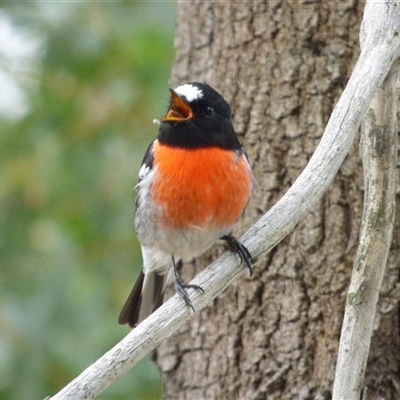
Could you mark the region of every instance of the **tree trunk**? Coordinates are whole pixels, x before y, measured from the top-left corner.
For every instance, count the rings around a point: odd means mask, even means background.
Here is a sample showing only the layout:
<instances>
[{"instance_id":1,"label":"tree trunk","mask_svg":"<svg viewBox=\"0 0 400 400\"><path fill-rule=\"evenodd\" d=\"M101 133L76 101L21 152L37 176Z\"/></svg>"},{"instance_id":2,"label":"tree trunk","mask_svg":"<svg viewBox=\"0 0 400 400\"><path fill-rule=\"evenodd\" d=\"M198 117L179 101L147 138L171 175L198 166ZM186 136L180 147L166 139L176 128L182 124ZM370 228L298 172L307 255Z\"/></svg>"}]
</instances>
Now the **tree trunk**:
<instances>
[{"instance_id":1,"label":"tree trunk","mask_svg":"<svg viewBox=\"0 0 400 400\"><path fill-rule=\"evenodd\" d=\"M258 261L252 278L244 279L231 287L187 326L159 347L155 357L163 375L166 399L330 399L346 295L356 250L363 204L362 169L357 142L328 192L293 232L267 256ZM307 163L316 147L333 108L344 87L359 52L358 35L364 2L354 0L343 2L279 1L213 2L199 0L179 3L179 18L177 36L177 56L172 78L172 86L194 80L207 82L217 89L233 106L235 127L249 155L256 181L252 198L235 233L239 236L277 201L295 180ZM399 239L400 227L396 223L393 242L381 293L366 379L366 399L400 399L399 358ZM213 249L206 257L184 266L181 276L186 282L222 251L222 247Z\"/></svg>"}]
</instances>

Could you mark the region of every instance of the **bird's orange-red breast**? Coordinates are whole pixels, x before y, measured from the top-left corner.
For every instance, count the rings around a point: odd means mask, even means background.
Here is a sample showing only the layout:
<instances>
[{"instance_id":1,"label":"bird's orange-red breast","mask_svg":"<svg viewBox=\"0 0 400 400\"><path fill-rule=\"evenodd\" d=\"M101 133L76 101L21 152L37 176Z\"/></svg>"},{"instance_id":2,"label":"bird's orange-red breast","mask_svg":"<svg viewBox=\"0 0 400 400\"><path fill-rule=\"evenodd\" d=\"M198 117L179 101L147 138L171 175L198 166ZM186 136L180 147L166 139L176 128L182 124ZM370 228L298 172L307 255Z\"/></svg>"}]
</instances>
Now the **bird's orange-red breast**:
<instances>
[{"instance_id":1,"label":"bird's orange-red breast","mask_svg":"<svg viewBox=\"0 0 400 400\"><path fill-rule=\"evenodd\" d=\"M191 226L202 227L209 224L217 226L232 226L240 217L249 198L252 182L248 164L242 155L232 151L213 147L193 150L174 148L157 143L154 147L154 157L157 161L158 172L153 184L154 201L157 205L165 209L160 215L159 224L166 229L186 229Z\"/></svg>"},{"instance_id":2,"label":"bird's orange-red breast","mask_svg":"<svg viewBox=\"0 0 400 400\"><path fill-rule=\"evenodd\" d=\"M219 239L225 240L252 272L252 258L246 247L231 235L232 229L242 213L250 197L252 186L252 175L247 156L238 139L232 124L230 107L220 94L208 85L196 81L171 90L171 100L167 114L161 121L158 135L146 152L140 172L137 188L135 229L142 248L143 262L142 271L119 317L120 324L128 323L132 328L161 305L168 277L173 274L176 289L187 305L194 310L186 289L193 286L183 284L178 277L177 264L193 259L206 251Z\"/></svg>"}]
</instances>

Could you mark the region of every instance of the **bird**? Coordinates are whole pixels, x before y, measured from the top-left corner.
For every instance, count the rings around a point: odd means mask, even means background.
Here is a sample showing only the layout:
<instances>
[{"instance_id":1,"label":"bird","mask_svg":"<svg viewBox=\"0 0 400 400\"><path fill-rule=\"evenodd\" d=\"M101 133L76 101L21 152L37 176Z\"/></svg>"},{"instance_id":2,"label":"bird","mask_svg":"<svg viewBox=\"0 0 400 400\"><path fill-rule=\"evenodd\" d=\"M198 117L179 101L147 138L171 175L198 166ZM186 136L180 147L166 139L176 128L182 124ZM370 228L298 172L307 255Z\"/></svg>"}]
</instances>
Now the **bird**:
<instances>
[{"instance_id":1,"label":"bird","mask_svg":"<svg viewBox=\"0 0 400 400\"><path fill-rule=\"evenodd\" d=\"M136 194L135 230L141 247L143 262L142 270L120 314L118 321L120 325L127 324L133 328L162 305L167 283L173 278L175 289L188 307L195 311L186 289L194 289L205 292L200 286L186 284L181 281L178 271L184 262L189 262L209 250L217 240L222 239L252 273L253 259L248 249L232 235L233 227L241 216L250 198L254 179L246 152L240 143L233 126L231 107L221 94L207 84L199 82L189 82L170 90L170 101L167 113L159 122L159 132L146 151L139 173Z\"/></svg>"}]
</instances>

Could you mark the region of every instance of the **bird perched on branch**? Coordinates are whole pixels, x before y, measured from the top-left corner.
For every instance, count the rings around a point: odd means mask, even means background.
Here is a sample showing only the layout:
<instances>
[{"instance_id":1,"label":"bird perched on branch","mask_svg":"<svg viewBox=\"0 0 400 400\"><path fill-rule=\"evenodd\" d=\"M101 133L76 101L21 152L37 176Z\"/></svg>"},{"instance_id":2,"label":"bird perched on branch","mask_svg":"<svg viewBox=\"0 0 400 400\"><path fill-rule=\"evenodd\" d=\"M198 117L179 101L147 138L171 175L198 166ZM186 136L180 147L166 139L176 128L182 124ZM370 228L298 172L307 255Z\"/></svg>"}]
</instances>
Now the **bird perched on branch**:
<instances>
[{"instance_id":1,"label":"bird perched on branch","mask_svg":"<svg viewBox=\"0 0 400 400\"><path fill-rule=\"evenodd\" d=\"M241 215L250 197L252 186L252 174L245 150L241 146L232 124L231 108L221 95L207 84L192 82L170 90L171 96L169 109L165 117L161 119L158 136L150 145L144 157L137 186L135 229L141 245L143 260L143 267L139 277L126 302L119 317L119 323L135 326L162 305L165 288L169 277L173 273L175 289L189 307L194 309L187 291L188 287L204 291L199 286L184 284L179 278L177 267L183 262L189 261L204 253L219 239L224 239L252 273L252 255L230 232Z\"/></svg>"}]
</instances>

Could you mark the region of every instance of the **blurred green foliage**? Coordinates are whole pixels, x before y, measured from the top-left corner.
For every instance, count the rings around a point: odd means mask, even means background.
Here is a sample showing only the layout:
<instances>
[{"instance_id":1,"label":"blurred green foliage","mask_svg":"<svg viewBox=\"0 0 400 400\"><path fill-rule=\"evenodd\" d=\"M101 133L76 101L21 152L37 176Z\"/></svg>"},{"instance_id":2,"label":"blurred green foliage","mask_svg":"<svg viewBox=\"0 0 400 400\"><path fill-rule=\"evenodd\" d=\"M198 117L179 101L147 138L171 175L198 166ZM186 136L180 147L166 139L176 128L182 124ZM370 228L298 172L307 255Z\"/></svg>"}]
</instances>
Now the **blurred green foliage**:
<instances>
[{"instance_id":1,"label":"blurred green foliage","mask_svg":"<svg viewBox=\"0 0 400 400\"><path fill-rule=\"evenodd\" d=\"M0 118L0 399L26 399L43 398L58 391L128 333L128 329L117 325L117 317L141 266L141 253L133 231L134 207L134 186L144 151L158 131L152 120L165 112L169 96L168 80L173 60L173 41L176 13L174 2L0 2L0 12L25 34L41 38L43 43L38 59L36 70L26 71L18 77L28 99L29 113L19 120ZM157 369L149 360L145 360L102 394L100 399L160 399L161 385Z\"/></svg>"}]
</instances>

